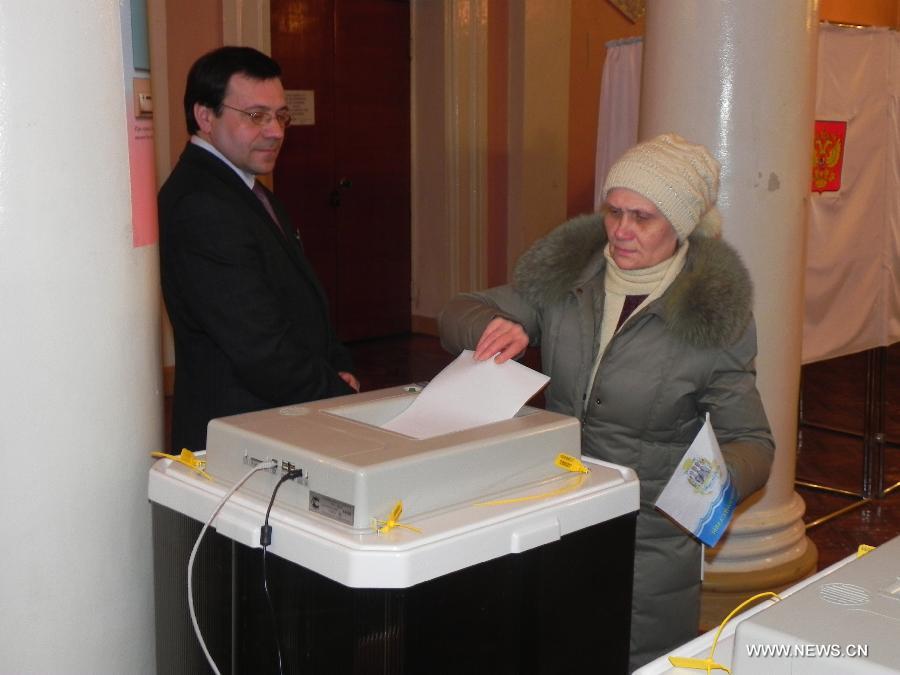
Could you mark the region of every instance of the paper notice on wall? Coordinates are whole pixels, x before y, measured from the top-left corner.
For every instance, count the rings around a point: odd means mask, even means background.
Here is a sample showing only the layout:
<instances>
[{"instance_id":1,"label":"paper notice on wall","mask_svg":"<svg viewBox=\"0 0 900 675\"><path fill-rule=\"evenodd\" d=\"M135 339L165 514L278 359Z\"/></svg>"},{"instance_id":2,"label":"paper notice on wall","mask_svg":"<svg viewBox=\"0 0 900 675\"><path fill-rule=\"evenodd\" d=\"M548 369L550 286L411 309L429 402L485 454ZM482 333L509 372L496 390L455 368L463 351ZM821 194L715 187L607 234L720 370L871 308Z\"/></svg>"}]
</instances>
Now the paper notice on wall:
<instances>
[{"instance_id":1,"label":"paper notice on wall","mask_svg":"<svg viewBox=\"0 0 900 675\"><path fill-rule=\"evenodd\" d=\"M492 359L485 361L476 361L471 350L465 350L427 385L408 408L391 420L384 424L383 428L421 439L462 430L512 418L524 404L548 382L550 378L515 361L498 364Z\"/></svg>"},{"instance_id":2,"label":"paper notice on wall","mask_svg":"<svg viewBox=\"0 0 900 675\"><path fill-rule=\"evenodd\" d=\"M291 126L306 126L315 124L315 94L314 90L285 90L285 99L291 115Z\"/></svg>"},{"instance_id":3,"label":"paper notice on wall","mask_svg":"<svg viewBox=\"0 0 900 675\"><path fill-rule=\"evenodd\" d=\"M737 499L736 491L732 483L707 412L705 422L656 502L656 507L663 511L707 546L715 546L725 531L732 517Z\"/></svg>"},{"instance_id":4,"label":"paper notice on wall","mask_svg":"<svg viewBox=\"0 0 900 675\"><path fill-rule=\"evenodd\" d=\"M158 240L157 197L153 135L153 118L133 118L129 115L131 131L128 139L132 206L132 244L134 248L155 244Z\"/></svg>"}]
</instances>

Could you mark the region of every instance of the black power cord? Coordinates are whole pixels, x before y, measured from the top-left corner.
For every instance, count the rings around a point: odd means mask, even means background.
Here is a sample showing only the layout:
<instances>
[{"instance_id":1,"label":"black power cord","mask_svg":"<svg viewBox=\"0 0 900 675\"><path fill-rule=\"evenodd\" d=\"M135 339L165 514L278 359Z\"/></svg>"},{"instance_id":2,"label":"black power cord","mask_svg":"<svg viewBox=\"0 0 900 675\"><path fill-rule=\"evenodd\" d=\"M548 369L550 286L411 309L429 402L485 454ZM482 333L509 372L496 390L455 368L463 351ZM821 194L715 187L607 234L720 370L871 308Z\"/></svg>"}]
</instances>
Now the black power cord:
<instances>
[{"instance_id":1,"label":"black power cord","mask_svg":"<svg viewBox=\"0 0 900 675\"><path fill-rule=\"evenodd\" d=\"M296 469L284 474L274 488L265 516L265 520L260 532L260 544L262 548L262 559L263 587L269 610L273 633L276 645L278 661L278 672L283 675L283 662L277 617L274 609L274 605L268 588L267 567L267 547L271 544L272 536L272 528L269 524L269 516L278 491L286 481L302 477L303 473L302 469Z\"/></svg>"}]
</instances>

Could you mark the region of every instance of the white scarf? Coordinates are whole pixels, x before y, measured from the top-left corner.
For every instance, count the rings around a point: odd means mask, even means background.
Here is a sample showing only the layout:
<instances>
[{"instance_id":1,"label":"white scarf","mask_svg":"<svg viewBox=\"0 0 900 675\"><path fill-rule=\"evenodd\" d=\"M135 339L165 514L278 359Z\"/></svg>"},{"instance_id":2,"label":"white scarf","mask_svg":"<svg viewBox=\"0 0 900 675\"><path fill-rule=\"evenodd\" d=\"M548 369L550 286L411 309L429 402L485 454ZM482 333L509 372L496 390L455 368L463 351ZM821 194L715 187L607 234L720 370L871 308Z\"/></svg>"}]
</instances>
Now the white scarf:
<instances>
[{"instance_id":1,"label":"white scarf","mask_svg":"<svg viewBox=\"0 0 900 675\"><path fill-rule=\"evenodd\" d=\"M676 251L674 255L651 267L626 271L618 267L609 251L609 243L604 249L604 256L606 260L605 280L604 284L605 294L597 348L591 375L584 399L586 408L600 362L607 347L613 336L617 332L616 327L627 295L643 295L647 296L622 324L620 330L647 305L665 292L683 268L689 244L687 240Z\"/></svg>"}]
</instances>

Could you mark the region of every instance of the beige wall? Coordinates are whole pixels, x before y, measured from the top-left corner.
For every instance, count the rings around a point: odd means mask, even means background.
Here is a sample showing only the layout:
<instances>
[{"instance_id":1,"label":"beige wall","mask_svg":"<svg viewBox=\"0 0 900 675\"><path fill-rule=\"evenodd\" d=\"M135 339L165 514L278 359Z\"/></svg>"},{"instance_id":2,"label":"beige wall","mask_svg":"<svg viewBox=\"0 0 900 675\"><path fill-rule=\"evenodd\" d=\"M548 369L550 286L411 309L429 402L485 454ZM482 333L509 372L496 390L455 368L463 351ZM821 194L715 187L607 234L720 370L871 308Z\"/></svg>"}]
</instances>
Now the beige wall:
<instances>
[{"instance_id":1,"label":"beige wall","mask_svg":"<svg viewBox=\"0 0 900 675\"><path fill-rule=\"evenodd\" d=\"M182 104L187 72L192 64L201 54L222 45L223 18L221 0L193 0L186 2L179 0L148 0L148 16L150 25L151 77L155 107L154 128L156 147L157 181L161 186L178 159L188 139ZM172 331L166 314L162 311L162 358L165 392L170 395L173 390L174 349Z\"/></svg>"},{"instance_id":2,"label":"beige wall","mask_svg":"<svg viewBox=\"0 0 900 675\"><path fill-rule=\"evenodd\" d=\"M202 54L222 45L222 0L192 0L188 3L181 0L166 0L167 85L169 100L168 114L170 159L174 166L188 138L182 105L186 75L193 62Z\"/></svg>"}]
</instances>

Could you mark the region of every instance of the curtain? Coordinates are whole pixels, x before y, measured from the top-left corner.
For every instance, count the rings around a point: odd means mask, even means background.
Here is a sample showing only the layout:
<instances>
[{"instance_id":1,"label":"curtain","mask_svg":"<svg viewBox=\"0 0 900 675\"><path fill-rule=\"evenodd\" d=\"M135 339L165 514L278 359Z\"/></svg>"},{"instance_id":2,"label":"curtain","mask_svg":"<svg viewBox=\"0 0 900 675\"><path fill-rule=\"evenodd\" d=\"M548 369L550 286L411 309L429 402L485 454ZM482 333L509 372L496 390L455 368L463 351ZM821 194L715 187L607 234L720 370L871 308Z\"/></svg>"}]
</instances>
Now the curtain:
<instances>
[{"instance_id":1,"label":"curtain","mask_svg":"<svg viewBox=\"0 0 900 675\"><path fill-rule=\"evenodd\" d=\"M608 42L606 46L607 50L602 75L598 123L594 203L595 211L603 201L602 188L609 168L622 153L637 142L640 94L642 51L642 37Z\"/></svg>"},{"instance_id":2,"label":"curtain","mask_svg":"<svg viewBox=\"0 0 900 675\"><path fill-rule=\"evenodd\" d=\"M805 304L802 360L806 363L840 356L900 341L900 264L900 187L898 105L900 90L900 44L897 33L883 28L858 29L825 25L820 28L818 58L816 119L846 123L846 134L843 146L843 167L838 190L811 193L805 283Z\"/></svg>"}]
</instances>

